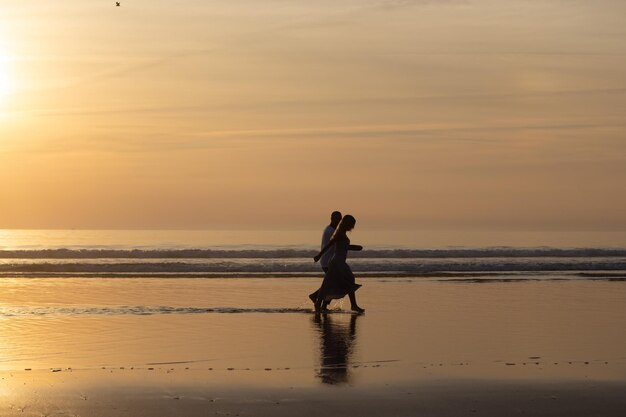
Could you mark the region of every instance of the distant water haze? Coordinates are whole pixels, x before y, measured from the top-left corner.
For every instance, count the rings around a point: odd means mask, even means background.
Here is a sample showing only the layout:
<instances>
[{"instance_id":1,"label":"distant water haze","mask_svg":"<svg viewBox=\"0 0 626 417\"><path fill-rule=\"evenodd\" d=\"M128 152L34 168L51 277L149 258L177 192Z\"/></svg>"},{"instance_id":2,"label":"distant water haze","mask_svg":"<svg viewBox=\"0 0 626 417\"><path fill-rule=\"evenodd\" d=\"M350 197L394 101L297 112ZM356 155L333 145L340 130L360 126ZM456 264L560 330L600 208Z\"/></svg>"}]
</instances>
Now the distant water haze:
<instances>
[{"instance_id":1,"label":"distant water haze","mask_svg":"<svg viewBox=\"0 0 626 417\"><path fill-rule=\"evenodd\" d=\"M626 3L614 0L521 2L512 0L442 1L351 0L339 2L244 1L221 3L192 0L159 3L151 0L89 2L74 0L43 3L29 0L4 3L0 17L0 227L47 229L319 229L333 209L355 214L360 228L410 230L626 231L626 150L624 112L626 105Z\"/></svg>"},{"instance_id":2,"label":"distant water haze","mask_svg":"<svg viewBox=\"0 0 626 417\"><path fill-rule=\"evenodd\" d=\"M87 249L130 250L134 249L157 250L213 249L218 250L254 249L271 250L283 248L316 250L320 244L322 230L325 224L321 218L319 228L307 230L298 229L288 230L68 230L0 229L0 251L12 251L58 249ZM626 249L626 232L565 232L543 231L491 231L469 230L405 230L369 228L366 222L362 228L351 232L350 236L355 242L364 246L365 250L440 249L468 248L472 249L506 247L517 248L611 248Z\"/></svg>"}]
</instances>

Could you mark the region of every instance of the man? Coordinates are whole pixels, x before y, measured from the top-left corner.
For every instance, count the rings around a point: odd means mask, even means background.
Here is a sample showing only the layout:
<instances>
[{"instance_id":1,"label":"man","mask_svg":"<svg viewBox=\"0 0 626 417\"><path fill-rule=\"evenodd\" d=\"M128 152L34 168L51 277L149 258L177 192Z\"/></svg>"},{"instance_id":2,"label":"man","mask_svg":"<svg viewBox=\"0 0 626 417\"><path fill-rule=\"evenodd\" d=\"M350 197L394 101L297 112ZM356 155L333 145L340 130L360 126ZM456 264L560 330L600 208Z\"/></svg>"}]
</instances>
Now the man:
<instances>
[{"instance_id":1,"label":"man","mask_svg":"<svg viewBox=\"0 0 626 417\"><path fill-rule=\"evenodd\" d=\"M328 244L332 237L334 233L342 218L341 212L337 211L333 211L331 215L331 221L329 225L324 229L322 237L321 246L322 249ZM331 247L323 254L320 260L320 264L322 268L325 273L327 272L329 263L332 258L334 254L334 247ZM318 290L308 296L315 303L317 298Z\"/></svg>"}]
</instances>

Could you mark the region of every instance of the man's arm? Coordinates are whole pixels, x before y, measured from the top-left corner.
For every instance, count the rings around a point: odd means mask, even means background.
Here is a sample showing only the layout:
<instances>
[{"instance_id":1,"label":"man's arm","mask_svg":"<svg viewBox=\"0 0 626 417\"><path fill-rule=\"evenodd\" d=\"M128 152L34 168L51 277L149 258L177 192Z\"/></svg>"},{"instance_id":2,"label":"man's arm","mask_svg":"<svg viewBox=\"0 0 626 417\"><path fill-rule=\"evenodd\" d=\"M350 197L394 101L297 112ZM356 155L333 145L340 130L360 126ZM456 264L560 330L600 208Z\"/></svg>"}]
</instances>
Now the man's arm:
<instances>
[{"instance_id":1,"label":"man's arm","mask_svg":"<svg viewBox=\"0 0 626 417\"><path fill-rule=\"evenodd\" d=\"M318 262L321 257L335 242L335 238L332 238L324 248L313 258L314 260L314 262Z\"/></svg>"}]
</instances>

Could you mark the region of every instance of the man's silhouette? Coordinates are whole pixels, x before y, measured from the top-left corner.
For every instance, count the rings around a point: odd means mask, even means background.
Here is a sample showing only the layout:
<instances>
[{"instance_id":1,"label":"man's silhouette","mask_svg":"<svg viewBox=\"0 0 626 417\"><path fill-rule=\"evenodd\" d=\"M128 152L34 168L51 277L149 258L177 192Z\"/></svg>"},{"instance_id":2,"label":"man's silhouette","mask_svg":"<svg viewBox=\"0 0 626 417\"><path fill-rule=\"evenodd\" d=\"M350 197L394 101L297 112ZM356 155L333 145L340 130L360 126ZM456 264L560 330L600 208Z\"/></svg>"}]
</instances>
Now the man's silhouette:
<instances>
[{"instance_id":1,"label":"man's silhouette","mask_svg":"<svg viewBox=\"0 0 626 417\"><path fill-rule=\"evenodd\" d=\"M331 221L329 225L324 229L322 237L321 246L322 249L328 244L342 218L342 214L338 211L334 211L331 215ZM324 272L326 273L328 269L328 265L334 254L334 248L329 248L323 255L320 260L320 264ZM317 298L318 290L308 296L314 304Z\"/></svg>"}]
</instances>

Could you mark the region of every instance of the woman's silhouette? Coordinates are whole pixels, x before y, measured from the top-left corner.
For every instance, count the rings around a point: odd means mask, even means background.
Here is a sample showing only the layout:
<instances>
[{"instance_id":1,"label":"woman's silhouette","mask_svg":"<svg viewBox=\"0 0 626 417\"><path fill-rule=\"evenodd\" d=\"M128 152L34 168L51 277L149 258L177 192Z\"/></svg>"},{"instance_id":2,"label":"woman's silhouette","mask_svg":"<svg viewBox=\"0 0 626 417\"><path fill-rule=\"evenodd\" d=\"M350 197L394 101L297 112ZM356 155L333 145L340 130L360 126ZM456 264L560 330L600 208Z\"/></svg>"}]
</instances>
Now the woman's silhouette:
<instances>
[{"instance_id":1,"label":"woman's silhouette","mask_svg":"<svg viewBox=\"0 0 626 417\"><path fill-rule=\"evenodd\" d=\"M340 299L349 294L352 310L359 313L366 311L358 306L355 295L355 291L362 286L355 283L355 278L349 266L346 262L347 254L348 250L354 250L358 251L362 250L362 246L356 245L351 245L346 233L355 227L356 221L354 217L350 215L346 215L342 219L329 243L313 258L316 263L326 251L335 244L335 252L333 257L330 261L322 284L318 292L317 299L315 303L315 309L318 313L329 302L333 299Z\"/></svg>"},{"instance_id":2,"label":"woman's silhouette","mask_svg":"<svg viewBox=\"0 0 626 417\"><path fill-rule=\"evenodd\" d=\"M319 330L320 338L320 369L317 375L324 384L337 384L349 382L349 373L350 357L354 348L354 343L356 339L356 322L358 315L351 315L349 326L332 320L331 315L325 314L316 314L313 319Z\"/></svg>"}]
</instances>

